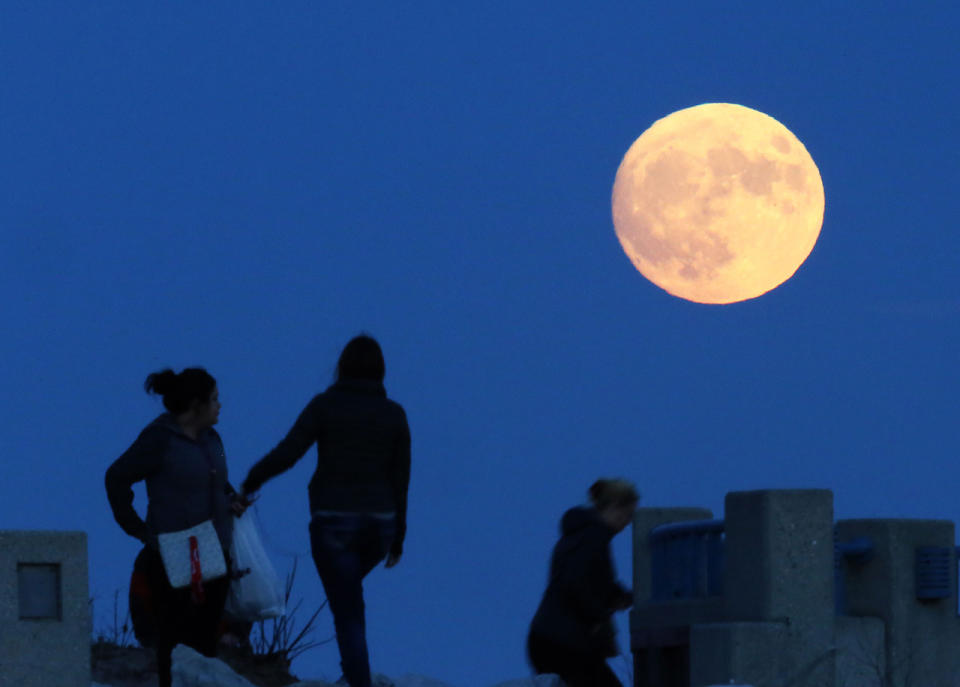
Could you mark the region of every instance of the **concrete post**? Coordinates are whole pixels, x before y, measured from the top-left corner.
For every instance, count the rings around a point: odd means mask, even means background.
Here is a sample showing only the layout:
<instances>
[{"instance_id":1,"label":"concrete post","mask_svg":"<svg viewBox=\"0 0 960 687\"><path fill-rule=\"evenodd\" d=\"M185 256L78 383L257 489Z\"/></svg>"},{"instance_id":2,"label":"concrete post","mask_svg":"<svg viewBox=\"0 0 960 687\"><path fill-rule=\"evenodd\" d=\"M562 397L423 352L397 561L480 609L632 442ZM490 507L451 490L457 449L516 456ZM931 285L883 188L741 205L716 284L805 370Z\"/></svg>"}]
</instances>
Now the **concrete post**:
<instances>
[{"instance_id":1,"label":"concrete post","mask_svg":"<svg viewBox=\"0 0 960 687\"><path fill-rule=\"evenodd\" d=\"M960 639L960 621L957 616L957 588L954 525L951 521L932 520L861 519L837 522L837 539L841 542L858 537L869 537L874 543L873 555L866 561L844 565L847 591L847 613L852 616L872 616L883 620L885 631L885 655L876 662L884 668L886 684L902 687L952 687L960 683L960 660L956 654ZM916 550L920 547L938 547L949 564L944 568L947 584L945 598L923 600L917 599Z\"/></svg>"},{"instance_id":2,"label":"concrete post","mask_svg":"<svg viewBox=\"0 0 960 687\"><path fill-rule=\"evenodd\" d=\"M835 673L833 571L833 498L830 490L766 490L728 493L725 504L726 540L725 601L730 628L712 628L714 638L752 632L737 626L744 621L783 624L782 643L778 649L776 641L747 643L740 654L744 670L724 676L723 680L742 679L763 687L787 682L808 687L832 687ZM761 665L764 660L779 664L781 673L773 683L768 675L747 674L746 667ZM759 626L756 631L779 636L771 627Z\"/></svg>"},{"instance_id":3,"label":"concrete post","mask_svg":"<svg viewBox=\"0 0 960 687\"><path fill-rule=\"evenodd\" d=\"M87 541L85 532L15 531L0 531L0 684L21 687L87 687L91 684Z\"/></svg>"}]
</instances>

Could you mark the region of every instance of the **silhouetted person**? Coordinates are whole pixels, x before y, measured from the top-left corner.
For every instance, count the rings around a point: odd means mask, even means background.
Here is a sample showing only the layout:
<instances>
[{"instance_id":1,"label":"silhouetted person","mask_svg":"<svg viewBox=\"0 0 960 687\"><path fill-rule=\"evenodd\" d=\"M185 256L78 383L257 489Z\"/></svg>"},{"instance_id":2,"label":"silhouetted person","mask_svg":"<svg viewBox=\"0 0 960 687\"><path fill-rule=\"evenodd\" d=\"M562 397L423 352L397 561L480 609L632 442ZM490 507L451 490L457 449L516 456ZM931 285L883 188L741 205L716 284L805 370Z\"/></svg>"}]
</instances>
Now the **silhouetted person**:
<instances>
[{"instance_id":1,"label":"silhouetted person","mask_svg":"<svg viewBox=\"0 0 960 687\"><path fill-rule=\"evenodd\" d=\"M215 379L201 368L188 368L177 374L170 369L148 375L144 386L147 392L161 395L167 411L148 425L133 443L106 471L105 486L114 517L124 531L146 544L136 563L137 579L148 588L130 592L149 599L149 610L136 608L152 615L160 687L171 685L171 651L176 644L183 643L208 656L216 656L217 632L229 586L229 577L204 581L202 601L195 601L190 587L175 589L170 585L159 550L158 534L183 530L212 519L229 568L229 546L233 528L232 513L242 513L245 506L227 480L227 467L223 444L213 425L217 423L221 405ZM134 495L131 485L145 480L148 500L146 520L140 518L133 506Z\"/></svg>"},{"instance_id":2,"label":"silhouetted person","mask_svg":"<svg viewBox=\"0 0 960 687\"><path fill-rule=\"evenodd\" d=\"M318 449L318 466L309 484L311 546L314 560L332 611L344 676L351 687L370 687L371 680L365 630L362 579L386 556L386 567L394 567L401 557L406 528L407 493L410 471L410 435L403 407L388 398L383 385L385 366L380 346L372 337L361 335L348 342L339 359L335 383L310 401L284 439L250 470L241 490L246 494L254 492L271 478L292 467L315 442Z\"/></svg>"},{"instance_id":3,"label":"silhouetted person","mask_svg":"<svg viewBox=\"0 0 960 687\"><path fill-rule=\"evenodd\" d=\"M531 625L528 640L528 654L535 674L558 674L569 687L622 687L620 682L606 663L606 659L619 654L612 617L615 611L628 609L632 604L632 593L617 583L610 548L610 540L631 522L639 499L634 486L623 480L599 480L588 489L592 507L580 506L567 511L561 520L561 537L553 551L548 585Z\"/></svg>"}]
</instances>

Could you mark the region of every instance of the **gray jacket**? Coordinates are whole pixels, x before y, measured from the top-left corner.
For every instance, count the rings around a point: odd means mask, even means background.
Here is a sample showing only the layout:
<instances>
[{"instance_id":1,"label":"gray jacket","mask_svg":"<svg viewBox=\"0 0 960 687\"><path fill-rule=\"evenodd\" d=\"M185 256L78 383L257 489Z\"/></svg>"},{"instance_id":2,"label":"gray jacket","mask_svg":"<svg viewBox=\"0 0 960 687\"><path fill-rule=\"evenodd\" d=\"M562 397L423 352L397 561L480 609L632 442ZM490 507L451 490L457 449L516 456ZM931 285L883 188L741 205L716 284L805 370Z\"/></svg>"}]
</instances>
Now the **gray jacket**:
<instances>
[{"instance_id":1,"label":"gray jacket","mask_svg":"<svg viewBox=\"0 0 960 687\"><path fill-rule=\"evenodd\" d=\"M155 548L158 534L186 529L212 518L223 548L228 551L232 533L233 522L230 504L235 491L228 481L226 460L222 440L213 428L202 431L196 441L187 436L171 414L163 414L147 426L133 443L106 471L105 484L108 498L116 520L125 532ZM148 500L146 520L141 519L133 506L134 495L131 485L145 480Z\"/></svg>"}]
</instances>

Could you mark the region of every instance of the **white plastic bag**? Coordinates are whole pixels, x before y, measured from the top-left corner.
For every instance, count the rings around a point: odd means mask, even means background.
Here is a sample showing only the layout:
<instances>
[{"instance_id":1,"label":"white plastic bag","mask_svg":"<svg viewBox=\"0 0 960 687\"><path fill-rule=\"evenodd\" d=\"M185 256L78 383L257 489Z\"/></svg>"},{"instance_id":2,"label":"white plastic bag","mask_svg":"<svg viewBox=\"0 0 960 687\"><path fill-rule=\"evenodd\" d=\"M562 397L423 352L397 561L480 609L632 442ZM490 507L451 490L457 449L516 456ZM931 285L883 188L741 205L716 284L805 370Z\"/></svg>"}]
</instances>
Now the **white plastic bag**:
<instances>
[{"instance_id":1,"label":"white plastic bag","mask_svg":"<svg viewBox=\"0 0 960 687\"><path fill-rule=\"evenodd\" d=\"M245 515L235 518L230 552L234 568L225 610L229 615L238 620L255 621L285 615L285 603L279 579L262 545L260 536L252 515L248 511Z\"/></svg>"}]
</instances>

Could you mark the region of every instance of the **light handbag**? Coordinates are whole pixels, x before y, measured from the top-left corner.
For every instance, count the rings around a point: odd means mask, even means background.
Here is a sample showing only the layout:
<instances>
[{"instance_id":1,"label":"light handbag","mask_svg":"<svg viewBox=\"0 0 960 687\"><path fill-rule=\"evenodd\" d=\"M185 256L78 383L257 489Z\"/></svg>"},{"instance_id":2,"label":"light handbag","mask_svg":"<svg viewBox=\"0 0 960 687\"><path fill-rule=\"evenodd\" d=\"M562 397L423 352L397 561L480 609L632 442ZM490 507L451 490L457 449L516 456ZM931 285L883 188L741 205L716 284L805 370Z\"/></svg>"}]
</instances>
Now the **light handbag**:
<instances>
[{"instance_id":1,"label":"light handbag","mask_svg":"<svg viewBox=\"0 0 960 687\"><path fill-rule=\"evenodd\" d=\"M159 548L169 582L173 588L183 588L193 584L195 588L202 582L226 576L227 568L219 538L211 519L188 529L158 535Z\"/></svg>"}]
</instances>

